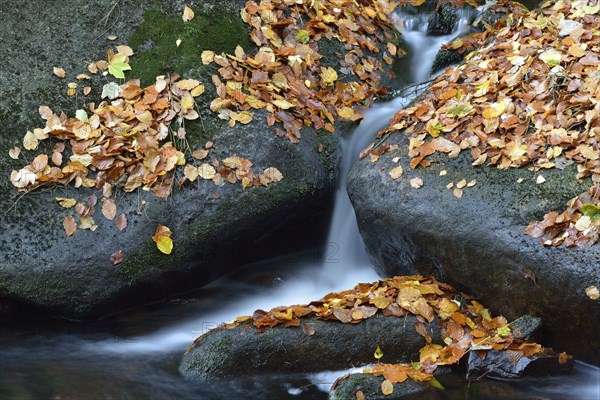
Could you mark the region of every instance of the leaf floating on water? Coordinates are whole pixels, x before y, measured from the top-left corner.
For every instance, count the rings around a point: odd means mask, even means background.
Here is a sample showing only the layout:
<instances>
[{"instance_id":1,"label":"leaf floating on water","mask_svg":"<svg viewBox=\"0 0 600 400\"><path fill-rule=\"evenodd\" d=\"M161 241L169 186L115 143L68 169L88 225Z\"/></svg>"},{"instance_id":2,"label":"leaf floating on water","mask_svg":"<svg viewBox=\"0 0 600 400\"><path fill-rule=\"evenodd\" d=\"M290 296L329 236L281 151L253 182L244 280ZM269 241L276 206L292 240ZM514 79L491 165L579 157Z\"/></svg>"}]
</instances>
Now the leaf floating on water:
<instances>
[{"instance_id":1,"label":"leaf floating on water","mask_svg":"<svg viewBox=\"0 0 600 400\"><path fill-rule=\"evenodd\" d=\"M382 358L383 356L383 352L379 346L378 346L375 351L374 353L374 357L378 360Z\"/></svg>"}]
</instances>

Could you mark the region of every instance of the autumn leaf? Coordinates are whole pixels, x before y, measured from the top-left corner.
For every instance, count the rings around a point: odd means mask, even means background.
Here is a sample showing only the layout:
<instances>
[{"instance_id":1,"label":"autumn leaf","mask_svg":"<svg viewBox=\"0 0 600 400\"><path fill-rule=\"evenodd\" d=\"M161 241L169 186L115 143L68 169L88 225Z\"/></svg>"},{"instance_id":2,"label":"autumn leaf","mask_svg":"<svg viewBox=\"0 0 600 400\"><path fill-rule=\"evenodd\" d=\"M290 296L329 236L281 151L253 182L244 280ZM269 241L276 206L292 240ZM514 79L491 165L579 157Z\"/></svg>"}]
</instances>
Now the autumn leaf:
<instances>
[{"instance_id":1,"label":"autumn leaf","mask_svg":"<svg viewBox=\"0 0 600 400\"><path fill-rule=\"evenodd\" d=\"M152 239L156 244L158 250L167 255L171 254L173 248L172 231L167 227L159 224Z\"/></svg>"},{"instance_id":2,"label":"autumn leaf","mask_svg":"<svg viewBox=\"0 0 600 400\"><path fill-rule=\"evenodd\" d=\"M110 255L110 260L113 265L117 265L121 263L123 260L125 255L123 251L121 250L119 250Z\"/></svg>"},{"instance_id":3,"label":"autumn leaf","mask_svg":"<svg viewBox=\"0 0 600 400\"><path fill-rule=\"evenodd\" d=\"M215 54L213 51L205 50L201 53L201 60L203 65L207 65L213 62L214 60Z\"/></svg>"},{"instance_id":4,"label":"autumn leaf","mask_svg":"<svg viewBox=\"0 0 600 400\"><path fill-rule=\"evenodd\" d=\"M128 222L126 217L123 213L119 215L119 217L115 220L115 224L118 230L122 232L127 228Z\"/></svg>"},{"instance_id":5,"label":"autumn leaf","mask_svg":"<svg viewBox=\"0 0 600 400\"><path fill-rule=\"evenodd\" d=\"M412 179L410 179L410 184L413 188L417 189L423 186L423 181L420 177L416 177Z\"/></svg>"},{"instance_id":6,"label":"autumn leaf","mask_svg":"<svg viewBox=\"0 0 600 400\"><path fill-rule=\"evenodd\" d=\"M23 139L23 147L28 150L36 150L38 146L38 139L36 135L32 132L28 131L25 135Z\"/></svg>"},{"instance_id":7,"label":"autumn leaf","mask_svg":"<svg viewBox=\"0 0 600 400\"><path fill-rule=\"evenodd\" d=\"M117 209L116 204L115 206L114 200L105 198L103 200L102 210L102 214L109 220L114 220L115 216L116 218Z\"/></svg>"},{"instance_id":8,"label":"autumn leaf","mask_svg":"<svg viewBox=\"0 0 600 400\"><path fill-rule=\"evenodd\" d=\"M385 396L392 394L394 389L393 386L393 384L387 379L383 381L381 385L381 391Z\"/></svg>"},{"instance_id":9,"label":"autumn leaf","mask_svg":"<svg viewBox=\"0 0 600 400\"><path fill-rule=\"evenodd\" d=\"M392 180L395 180L402 176L403 172L403 167L401 166L397 166L390 171L389 174Z\"/></svg>"},{"instance_id":10,"label":"autumn leaf","mask_svg":"<svg viewBox=\"0 0 600 400\"><path fill-rule=\"evenodd\" d=\"M60 206L64 208L71 208L75 206L77 202L74 198L68 198L56 197L55 199L58 203L59 201Z\"/></svg>"},{"instance_id":11,"label":"autumn leaf","mask_svg":"<svg viewBox=\"0 0 600 400\"><path fill-rule=\"evenodd\" d=\"M108 65L108 70L110 74L117 78L123 79L125 78L124 71L131 70L131 66L128 63L127 56L123 54L116 54L109 60Z\"/></svg>"},{"instance_id":12,"label":"autumn leaf","mask_svg":"<svg viewBox=\"0 0 600 400\"><path fill-rule=\"evenodd\" d=\"M187 22L191 21L194 17L194 12L191 8L186 5L184 8L182 16L183 21L186 22Z\"/></svg>"},{"instance_id":13,"label":"autumn leaf","mask_svg":"<svg viewBox=\"0 0 600 400\"><path fill-rule=\"evenodd\" d=\"M382 358L383 357L383 353L380 347L378 346L375 351L374 353L374 357L378 360Z\"/></svg>"},{"instance_id":14,"label":"autumn leaf","mask_svg":"<svg viewBox=\"0 0 600 400\"><path fill-rule=\"evenodd\" d=\"M400 383L405 381L408 377L406 373L403 365L395 364L384 364L384 368L383 373L384 378L392 383Z\"/></svg>"},{"instance_id":15,"label":"autumn leaf","mask_svg":"<svg viewBox=\"0 0 600 400\"><path fill-rule=\"evenodd\" d=\"M598 300L600 297L600 292L598 288L594 285L587 287L585 290L586 295L591 299L594 300Z\"/></svg>"},{"instance_id":16,"label":"autumn leaf","mask_svg":"<svg viewBox=\"0 0 600 400\"><path fill-rule=\"evenodd\" d=\"M69 237L73 235L77 228L77 223L73 217L73 216L69 214L63 220L63 227L66 233Z\"/></svg>"},{"instance_id":17,"label":"autumn leaf","mask_svg":"<svg viewBox=\"0 0 600 400\"><path fill-rule=\"evenodd\" d=\"M16 160L17 158L18 160L21 150L20 152L20 148L15 146L9 149L9 157Z\"/></svg>"},{"instance_id":18,"label":"autumn leaf","mask_svg":"<svg viewBox=\"0 0 600 400\"><path fill-rule=\"evenodd\" d=\"M309 32L305 30L299 30L295 37L297 41L303 44L307 44L310 40Z\"/></svg>"},{"instance_id":19,"label":"autumn leaf","mask_svg":"<svg viewBox=\"0 0 600 400\"><path fill-rule=\"evenodd\" d=\"M64 78L65 76L65 70L62 68L58 67L54 67L53 69L53 73L58 77L60 78Z\"/></svg>"},{"instance_id":20,"label":"autumn leaf","mask_svg":"<svg viewBox=\"0 0 600 400\"><path fill-rule=\"evenodd\" d=\"M433 362L436 362L437 360L440 356L440 352L443 348L443 346L436 344L426 344L420 351L420 359L421 363L425 363L427 359L429 359Z\"/></svg>"},{"instance_id":21,"label":"autumn leaf","mask_svg":"<svg viewBox=\"0 0 600 400\"><path fill-rule=\"evenodd\" d=\"M263 173L269 180L271 182L278 182L282 180L283 179L283 175L282 174L278 169L273 167L269 167L264 170Z\"/></svg>"},{"instance_id":22,"label":"autumn leaf","mask_svg":"<svg viewBox=\"0 0 600 400\"><path fill-rule=\"evenodd\" d=\"M333 84L338 78L337 72L332 68L328 67L323 69L320 75L324 83L328 85L333 85Z\"/></svg>"}]
</instances>

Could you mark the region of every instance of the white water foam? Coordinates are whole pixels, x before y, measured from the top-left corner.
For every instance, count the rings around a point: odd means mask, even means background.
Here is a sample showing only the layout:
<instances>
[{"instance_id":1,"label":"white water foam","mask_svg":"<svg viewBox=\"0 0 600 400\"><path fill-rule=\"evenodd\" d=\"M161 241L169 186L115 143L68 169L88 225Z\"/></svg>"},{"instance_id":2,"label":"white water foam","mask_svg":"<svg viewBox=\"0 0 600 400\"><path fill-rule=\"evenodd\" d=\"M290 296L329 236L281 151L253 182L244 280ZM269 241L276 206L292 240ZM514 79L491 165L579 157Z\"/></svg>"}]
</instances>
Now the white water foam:
<instances>
[{"instance_id":1,"label":"white water foam","mask_svg":"<svg viewBox=\"0 0 600 400\"><path fill-rule=\"evenodd\" d=\"M364 244L359 233L354 212L346 190L346 177L361 150L369 144L377 132L387 126L389 120L397 110L405 106L411 101L412 97L399 97L387 103L375 105L364 112L364 119L350 136L341 140L343 153L339 187L337 191L325 258L321 267L315 270L314 265L307 266L306 270L276 288L266 288L258 293L228 304L216 311L208 310L205 314L160 331L121 342L107 341L89 344L87 350L105 353L109 352L123 354L142 353L147 354L153 352L164 353L186 348L194 339L219 323L230 321L241 315L251 315L255 309L268 310L277 306L308 303L329 293L345 290L361 282L370 282L379 279L368 259ZM413 54L411 64L418 67L412 77L413 82L428 80L433 59L441 44L450 40L468 24L468 14L462 14L452 35L432 37L426 35L426 17L399 14L404 23L399 25L407 43L411 45Z\"/></svg>"}]
</instances>

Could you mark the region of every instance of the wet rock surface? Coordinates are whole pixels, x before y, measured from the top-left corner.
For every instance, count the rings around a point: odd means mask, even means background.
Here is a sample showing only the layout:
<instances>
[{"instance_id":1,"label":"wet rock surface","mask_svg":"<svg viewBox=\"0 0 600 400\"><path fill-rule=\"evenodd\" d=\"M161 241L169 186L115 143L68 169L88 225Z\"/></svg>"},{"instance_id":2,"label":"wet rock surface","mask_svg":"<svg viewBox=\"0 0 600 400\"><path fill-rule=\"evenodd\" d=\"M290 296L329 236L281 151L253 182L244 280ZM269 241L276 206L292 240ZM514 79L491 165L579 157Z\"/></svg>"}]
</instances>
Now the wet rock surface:
<instances>
[{"instance_id":1,"label":"wet rock surface","mask_svg":"<svg viewBox=\"0 0 600 400\"><path fill-rule=\"evenodd\" d=\"M358 324L344 324L332 321L324 321L313 318L302 318L300 327L291 327L277 326L259 334L254 327L238 326L232 329L214 330L198 338L183 358L179 370L186 379L198 381L211 381L217 379L278 371L283 372L303 372L344 369L353 366L365 365L374 361L373 353L379 345L385 355L386 362L407 362L418 357L419 350L425 343L424 338L414 330L415 317L409 315L405 318L387 317L378 314ZM439 331L434 322L427 327L435 341L440 342ZM302 328L302 324L307 324L314 329L314 335L307 335Z\"/></svg>"},{"instance_id":2,"label":"wet rock surface","mask_svg":"<svg viewBox=\"0 0 600 400\"><path fill-rule=\"evenodd\" d=\"M186 25L181 18L182 3L97 0L92 1L70 0L52 3L8 1L0 18L1 79L0 98L0 222L0 297L46 309L55 314L76 318L94 317L169 296L174 293L202 286L244 263L321 246L326 234L332 197L336 186L339 157L338 141L333 135L304 128L300 144L294 145L265 126L265 114L256 113L254 123L231 128L207 107L215 94L210 78L217 68L201 65L199 55L204 49L232 52L239 42L249 49L247 29L238 15L243 1L226 2L218 0L187 3L197 11L195 19ZM16 161L8 157L9 148L19 146L26 131L43 125L37 109L42 104L71 115L90 101L99 102L104 77L93 75L92 92L88 97L66 95L67 86L90 62L106 58L106 51L119 44L130 44L136 53L131 59L133 70L127 78L141 77L143 85L152 83L156 75L178 73L206 84L207 92L198 98L199 120L186 122L187 144L191 150L200 148L208 141L215 143L209 158L220 159L234 155L251 160L256 171L276 166L285 179L268 187L242 189L241 184L217 186L211 181L188 183L182 188L174 188L172 196L165 200L157 198L148 192L126 193L114 190L118 210L127 216L128 226L124 233L118 232L113 222L102 217L99 203L94 218L98 227L95 232L80 230L67 239L61 222L69 212L56 204L55 197L71 197L84 202L89 195L102 196L98 191L61 186L23 194L10 184L10 171L21 168L37 154L50 152L55 141L45 141L36 152L24 151ZM174 250L168 257L159 252L151 238L159 223L173 230ZM110 255L119 250L126 254L120 265L111 264ZM64 80L53 75L53 67L63 67L68 74ZM183 37L181 45L176 46L174 37ZM108 35L118 36L115 41L106 40ZM89 83L78 82L79 89Z\"/></svg>"},{"instance_id":3,"label":"wet rock surface","mask_svg":"<svg viewBox=\"0 0 600 400\"><path fill-rule=\"evenodd\" d=\"M600 303L586 296L585 288L600 281L600 246L565 248L550 248L542 246L539 240L525 235L523 230L531 221L538 220L548 211L561 209L569 199L584 191L586 186L577 182L573 165L563 170L552 169L543 171L546 183L535 184L537 175L525 169L500 170L488 167L472 167L469 155L463 155L455 159L432 157L432 166L415 170L410 169L405 140L402 135L393 135L385 140L391 145L399 145L399 150L384 154L375 164L366 159L356 163L349 176L348 188L357 216L359 227L372 261L381 274L389 276L419 273L429 274L475 296L494 313L505 315L509 321L525 313L542 318L541 343L591 362L600 363L600 344L594 339L600 327L597 318L592 317L600 312ZM466 189L460 200L445 185L462 180L476 180L476 186ZM389 171L400 164L406 173L397 180L390 179ZM417 190L410 186L410 179L421 177L425 185ZM398 164L392 160L401 157ZM439 176L443 169L447 175Z\"/></svg>"}]
</instances>

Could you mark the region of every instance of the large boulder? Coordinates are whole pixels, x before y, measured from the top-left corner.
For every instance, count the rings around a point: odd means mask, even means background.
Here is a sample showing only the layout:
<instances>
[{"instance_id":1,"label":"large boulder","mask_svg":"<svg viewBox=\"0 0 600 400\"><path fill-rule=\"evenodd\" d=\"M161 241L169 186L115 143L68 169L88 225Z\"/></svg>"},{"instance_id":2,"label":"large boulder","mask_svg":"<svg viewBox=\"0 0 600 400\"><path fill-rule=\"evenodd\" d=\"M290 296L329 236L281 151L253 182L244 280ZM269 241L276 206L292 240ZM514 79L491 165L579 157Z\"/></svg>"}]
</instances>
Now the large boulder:
<instances>
[{"instance_id":1,"label":"large boulder","mask_svg":"<svg viewBox=\"0 0 600 400\"><path fill-rule=\"evenodd\" d=\"M240 325L230 329L219 329L211 331L197 339L182 359L179 370L186 379L197 381L212 381L220 379L275 372L307 372L329 370L339 370L354 366L366 365L374 361L373 354L377 346L383 350L386 362L394 363L405 362L418 358L419 351L425 342L423 338L414 328L416 317L412 315L401 318L384 316L379 313L356 324L319 320L314 317L300 319L300 326L294 327L277 326L269 329L262 333L252 326ZM426 325L435 342L441 342L439 329L434 322Z\"/></svg>"},{"instance_id":2,"label":"large boulder","mask_svg":"<svg viewBox=\"0 0 600 400\"><path fill-rule=\"evenodd\" d=\"M381 275L390 276L401 274L429 274L475 296L495 313L502 314L510 320L524 314L539 316L543 321L541 342L558 350L568 352L583 360L600 363L600 343L598 339L600 302L587 296L585 288L600 283L600 246L566 248L562 247L550 248L542 246L540 240L524 235L524 228L531 222L539 219L550 210L560 210L569 199L584 191L586 187L573 179L576 172L573 165L562 170L544 170L545 184L536 184L537 175L525 169L500 170L490 167L472 167L468 156L462 155L454 159L437 155L431 156L432 166L414 170L410 168L405 136L397 134L386 137L386 143L400 146L397 150L386 153L374 164L367 158L356 163L348 178L348 191L356 211L359 228L372 261ZM445 185L462 180L476 180L476 186L465 189L463 197L459 199ZM398 165L403 165L404 175L393 181L388 172ZM421 177L425 185L418 189L411 187L410 179Z\"/></svg>"},{"instance_id":3,"label":"large boulder","mask_svg":"<svg viewBox=\"0 0 600 400\"><path fill-rule=\"evenodd\" d=\"M338 142L334 135L305 128L299 143L293 144L266 126L264 114L256 113L254 123L231 128L207 107L216 94L210 79L218 67L200 65L200 53L204 50L233 52L238 44L250 51L249 30L240 18L239 9L245 2L216 0L187 2L196 12L195 18L186 24L182 19L183 4L179 2L116 2L112 0L72 0L50 3L38 0L28 2L4 1L0 22L0 82L0 166L2 173L0 184L0 298L47 309L53 313L74 318L92 317L150 301L156 301L175 292L200 287L243 263L305 249L315 249L322 245L327 230L331 200L335 189L339 151ZM167 200L155 197L149 192L124 193L115 189L118 208L128 219L127 230L121 234L113 222L101 217L99 200L95 217L96 231L77 230L71 238L66 235L61 221L70 212L57 205L55 197L74 198L81 202L93 194L102 197L98 191L63 186L22 194L9 181L10 173L30 162L36 154L50 151L55 142L44 143L36 152L23 151L17 160L9 158L9 149L19 145L26 131L45 126L38 113L38 105L48 105L56 113L63 111L70 115L90 101L99 102L104 78L94 74L91 95L81 97L81 88L89 83L79 82L79 95L71 97L66 96L67 82L74 82L77 74L84 73L89 62L106 58L106 51L118 44L129 44L136 53L131 59L133 69L126 78L142 78L142 86L152 84L156 75L177 73L204 82L207 92L198 98L199 119L186 122L187 144L190 150L198 149L211 140L214 144L207 161L236 155L252 161L257 172L273 166L283 173L283 179L266 187L254 187L243 190L240 183L220 186L206 180L176 188ZM160 253L151 239L159 223L173 230L175 246L171 256ZM119 250L125 253L124 261L116 266L111 263L111 254ZM65 80L53 75L53 67L62 67L68 73ZM107 39L110 34L118 38L113 42Z\"/></svg>"}]
</instances>

